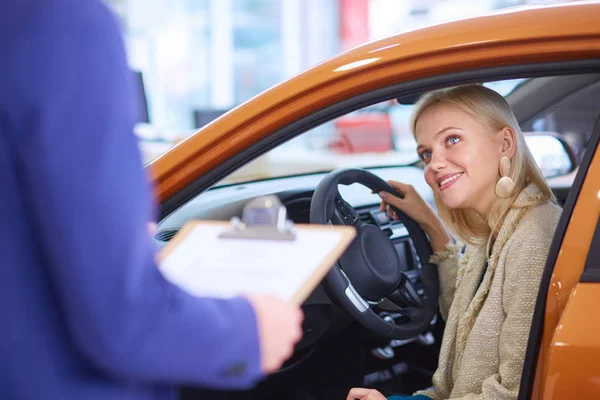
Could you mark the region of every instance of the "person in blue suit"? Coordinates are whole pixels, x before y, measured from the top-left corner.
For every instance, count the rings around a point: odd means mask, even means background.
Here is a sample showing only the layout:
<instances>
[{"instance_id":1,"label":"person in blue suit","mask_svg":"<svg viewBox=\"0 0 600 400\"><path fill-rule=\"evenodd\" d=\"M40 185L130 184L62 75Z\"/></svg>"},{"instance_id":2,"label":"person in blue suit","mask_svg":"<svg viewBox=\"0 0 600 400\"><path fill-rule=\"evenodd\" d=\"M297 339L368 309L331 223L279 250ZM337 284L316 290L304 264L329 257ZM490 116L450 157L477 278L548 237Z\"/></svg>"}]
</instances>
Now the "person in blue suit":
<instances>
[{"instance_id":1,"label":"person in blue suit","mask_svg":"<svg viewBox=\"0 0 600 400\"><path fill-rule=\"evenodd\" d=\"M249 388L266 374L279 368L301 336L302 313L298 307L271 296L258 294L226 300L194 297L167 282L155 266L155 250L146 226L153 219L154 207L132 128L136 115L133 86L118 26L112 14L100 0L7 0L0 3L0 188L0 399L137 399L176 399L176 386L185 384L215 388Z\"/></svg>"}]
</instances>

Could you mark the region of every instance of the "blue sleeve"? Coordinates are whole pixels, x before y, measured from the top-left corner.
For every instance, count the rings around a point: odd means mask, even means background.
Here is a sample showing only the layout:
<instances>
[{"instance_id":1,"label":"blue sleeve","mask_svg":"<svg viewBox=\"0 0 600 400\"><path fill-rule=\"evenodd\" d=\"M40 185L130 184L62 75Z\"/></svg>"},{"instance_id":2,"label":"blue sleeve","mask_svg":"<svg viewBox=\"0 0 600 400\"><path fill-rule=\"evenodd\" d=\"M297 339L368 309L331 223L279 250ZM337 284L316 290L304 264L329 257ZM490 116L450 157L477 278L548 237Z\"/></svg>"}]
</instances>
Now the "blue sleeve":
<instances>
[{"instance_id":1,"label":"blue sleeve","mask_svg":"<svg viewBox=\"0 0 600 400\"><path fill-rule=\"evenodd\" d=\"M431 400L431 398L427 396L419 394L418 395L408 396L398 396L394 395L394 396L387 397L387 400Z\"/></svg>"},{"instance_id":2,"label":"blue sleeve","mask_svg":"<svg viewBox=\"0 0 600 400\"><path fill-rule=\"evenodd\" d=\"M75 345L89 361L115 377L169 383L188 383L214 387L248 387L261 378L257 327L253 309L245 299L221 300L196 298L169 284L155 267L153 244L147 230L153 211L149 185L142 167L136 140L132 132L134 117L132 84L120 35L115 19L99 0L46 0L32 2L28 23L10 33L14 43L12 56L3 60L0 70L15 77L6 96L19 159L23 196L28 203L30 222L39 241L37 245Z\"/></svg>"}]
</instances>

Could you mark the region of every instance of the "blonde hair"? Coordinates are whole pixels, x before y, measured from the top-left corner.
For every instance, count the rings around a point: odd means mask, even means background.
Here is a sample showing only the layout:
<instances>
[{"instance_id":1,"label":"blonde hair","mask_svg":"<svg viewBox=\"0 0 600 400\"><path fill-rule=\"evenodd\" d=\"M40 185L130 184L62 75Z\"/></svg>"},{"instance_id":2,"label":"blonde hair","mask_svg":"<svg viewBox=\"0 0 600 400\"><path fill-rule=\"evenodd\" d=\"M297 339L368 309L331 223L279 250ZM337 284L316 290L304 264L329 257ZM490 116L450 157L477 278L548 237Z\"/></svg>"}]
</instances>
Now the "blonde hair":
<instances>
[{"instance_id":1,"label":"blonde hair","mask_svg":"<svg viewBox=\"0 0 600 400\"><path fill-rule=\"evenodd\" d=\"M522 132L514 114L506 100L499 93L480 85L473 84L432 91L422 96L413 109L410 125L414 136L416 133L416 124L418 119L425 110L435 105L444 104L455 107L465 112L496 133L506 127L513 129L515 136L515 152L511 160L511 170L509 175L516 185L509 199L496 198L490 208L486 221L472 209L452 209L443 204L438 194L434 192L434 199L440 216L445 225L455 237L465 243L480 245L486 242L491 235L496 236L506 213L510 209L541 204L549 201L556 202L555 198L536 163L526 143ZM516 204L515 201L520 192L530 183L534 184L542 191L542 197L532 202Z\"/></svg>"}]
</instances>

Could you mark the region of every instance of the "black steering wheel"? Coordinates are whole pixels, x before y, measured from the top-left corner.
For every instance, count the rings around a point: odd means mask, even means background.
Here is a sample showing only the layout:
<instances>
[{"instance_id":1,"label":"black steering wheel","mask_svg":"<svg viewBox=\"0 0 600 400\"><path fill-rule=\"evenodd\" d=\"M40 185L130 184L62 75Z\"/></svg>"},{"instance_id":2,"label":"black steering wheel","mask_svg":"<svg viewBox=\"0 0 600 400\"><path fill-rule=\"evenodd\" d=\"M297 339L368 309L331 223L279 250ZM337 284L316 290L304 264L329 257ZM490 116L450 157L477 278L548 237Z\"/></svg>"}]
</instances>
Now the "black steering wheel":
<instances>
[{"instance_id":1,"label":"black steering wheel","mask_svg":"<svg viewBox=\"0 0 600 400\"><path fill-rule=\"evenodd\" d=\"M428 238L418 224L401 211L394 208L401 222L405 225L412 240L422 267L421 276L425 291L420 295L406 275L402 271L399 257L394 245L387 235L377 226L363 223L356 212L341 196L338 190L338 185L362 184L376 193L383 191L400 196L388 183L370 172L360 169L338 169L328 174L318 185L313 195L310 210L310 223L355 226L357 233L356 237L334 267L330 271L326 277L325 284L335 299L343 305L360 323L373 332L390 339L409 339L425 331L436 314L438 306L439 286L437 267L428 262L432 252ZM382 312L382 316L373 310L374 305L385 310L397 310L394 314Z\"/></svg>"}]
</instances>

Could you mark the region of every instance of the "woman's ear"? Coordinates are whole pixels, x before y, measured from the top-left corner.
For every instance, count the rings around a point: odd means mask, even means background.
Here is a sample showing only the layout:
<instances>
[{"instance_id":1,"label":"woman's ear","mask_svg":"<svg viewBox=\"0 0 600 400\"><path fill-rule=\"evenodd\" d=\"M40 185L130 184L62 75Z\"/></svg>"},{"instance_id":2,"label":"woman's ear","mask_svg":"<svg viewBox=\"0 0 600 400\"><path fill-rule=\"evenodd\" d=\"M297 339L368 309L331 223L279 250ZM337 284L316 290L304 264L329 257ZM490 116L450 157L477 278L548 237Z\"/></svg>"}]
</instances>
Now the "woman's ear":
<instances>
[{"instance_id":1,"label":"woman's ear","mask_svg":"<svg viewBox=\"0 0 600 400\"><path fill-rule=\"evenodd\" d=\"M509 127L505 127L500 131L500 135L502 154L506 156L510 159L512 159L514 155L516 146L516 142L515 133L513 129Z\"/></svg>"}]
</instances>

